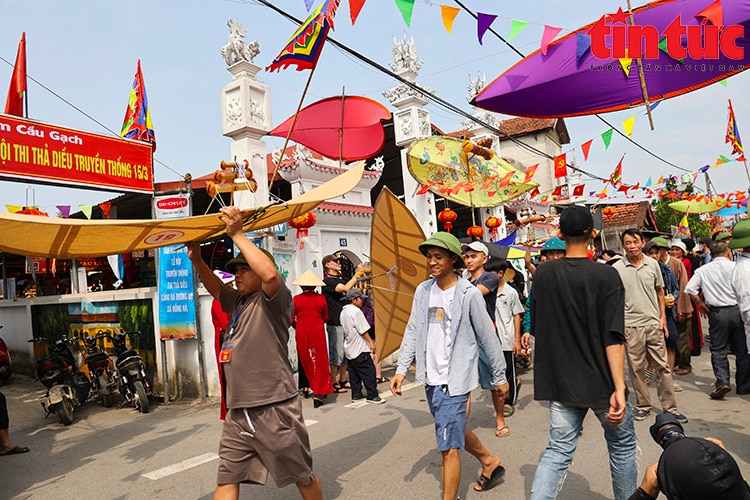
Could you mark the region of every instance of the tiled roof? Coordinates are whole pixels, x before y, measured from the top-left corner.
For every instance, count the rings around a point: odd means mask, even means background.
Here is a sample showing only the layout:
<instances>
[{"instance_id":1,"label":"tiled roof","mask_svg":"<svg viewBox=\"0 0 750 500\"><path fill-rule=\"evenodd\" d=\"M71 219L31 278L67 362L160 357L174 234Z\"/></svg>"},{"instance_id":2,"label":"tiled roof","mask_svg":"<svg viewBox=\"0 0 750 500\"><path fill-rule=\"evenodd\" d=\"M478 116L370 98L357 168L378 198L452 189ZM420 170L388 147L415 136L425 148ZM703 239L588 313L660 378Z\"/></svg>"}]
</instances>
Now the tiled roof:
<instances>
[{"instance_id":1,"label":"tiled roof","mask_svg":"<svg viewBox=\"0 0 750 500\"><path fill-rule=\"evenodd\" d=\"M511 136L517 136L545 130L553 128L555 124L555 118L533 118L519 117L501 121L498 128L505 134Z\"/></svg>"},{"instance_id":2,"label":"tiled roof","mask_svg":"<svg viewBox=\"0 0 750 500\"><path fill-rule=\"evenodd\" d=\"M373 207L360 205L332 202L322 202L315 210L338 213L343 213L367 216L372 215L374 210Z\"/></svg>"},{"instance_id":3,"label":"tiled roof","mask_svg":"<svg viewBox=\"0 0 750 500\"><path fill-rule=\"evenodd\" d=\"M630 226L634 226L640 229L652 229L657 230L654 217L648 200L636 203L612 205L616 210L615 214L608 220L604 216L602 222L604 228L609 228Z\"/></svg>"}]
</instances>

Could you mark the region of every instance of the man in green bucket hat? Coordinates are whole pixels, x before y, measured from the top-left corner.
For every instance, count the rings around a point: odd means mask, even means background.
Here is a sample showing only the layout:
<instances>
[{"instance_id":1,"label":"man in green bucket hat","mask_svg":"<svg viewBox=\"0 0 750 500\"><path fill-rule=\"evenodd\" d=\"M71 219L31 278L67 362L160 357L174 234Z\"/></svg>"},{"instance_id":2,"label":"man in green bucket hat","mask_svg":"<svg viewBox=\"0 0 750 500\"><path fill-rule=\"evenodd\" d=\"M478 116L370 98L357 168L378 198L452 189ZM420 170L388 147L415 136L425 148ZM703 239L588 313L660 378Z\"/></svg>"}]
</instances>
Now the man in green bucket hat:
<instances>
[{"instance_id":1,"label":"man in green bucket hat","mask_svg":"<svg viewBox=\"0 0 750 500\"><path fill-rule=\"evenodd\" d=\"M482 293L468 281L458 276L453 270L464 266L459 239L447 232L438 232L419 245L419 250L425 255L431 278L416 287L412 311L401 344L396 373L391 380L390 389L394 395L401 395L401 387L409 366L416 359L416 381L424 385L430 410L434 418L438 448L442 455L442 476L443 498L454 500L458 491L461 468L459 450L463 448L477 458L482 466L482 471L473 488L477 491L486 491L499 484L505 471L498 456L488 451L473 432L466 428L470 405L470 392L478 386L478 345L482 346L491 364L493 385L503 398L507 397L509 386L505 377L506 366L500 342L486 308Z\"/></svg>"},{"instance_id":2,"label":"man in green bucket hat","mask_svg":"<svg viewBox=\"0 0 750 500\"><path fill-rule=\"evenodd\" d=\"M742 320L744 324L744 330L749 352L750 350L750 219L745 219L736 223L733 229L732 236L728 246L732 250L742 252L737 255L736 265L732 277L732 283L738 303Z\"/></svg>"}]
</instances>

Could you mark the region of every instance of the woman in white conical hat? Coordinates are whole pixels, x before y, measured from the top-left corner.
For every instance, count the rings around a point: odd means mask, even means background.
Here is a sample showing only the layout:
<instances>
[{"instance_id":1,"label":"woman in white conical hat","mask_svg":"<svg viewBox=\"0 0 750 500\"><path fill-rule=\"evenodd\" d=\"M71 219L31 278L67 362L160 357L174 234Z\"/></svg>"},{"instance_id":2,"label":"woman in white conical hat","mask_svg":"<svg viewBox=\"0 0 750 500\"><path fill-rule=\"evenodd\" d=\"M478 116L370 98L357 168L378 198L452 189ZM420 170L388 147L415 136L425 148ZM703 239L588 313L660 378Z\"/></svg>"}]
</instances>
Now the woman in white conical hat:
<instances>
[{"instance_id":1,"label":"woman in white conical hat","mask_svg":"<svg viewBox=\"0 0 750 500\"><path fill-rule=\"evenodd\" d=\"M300 387L303 391L308 386L316 408L325 404L326 396L334 391L330 375L325 324L328 319L328 307L325 297L321 294L316 292L314 288L325 286L324 282L309 269L292 282L293 285L300 286L303 291L294 297L294 308L291 326L295 327L299 366Z\"/></svg>"}]
</instances>

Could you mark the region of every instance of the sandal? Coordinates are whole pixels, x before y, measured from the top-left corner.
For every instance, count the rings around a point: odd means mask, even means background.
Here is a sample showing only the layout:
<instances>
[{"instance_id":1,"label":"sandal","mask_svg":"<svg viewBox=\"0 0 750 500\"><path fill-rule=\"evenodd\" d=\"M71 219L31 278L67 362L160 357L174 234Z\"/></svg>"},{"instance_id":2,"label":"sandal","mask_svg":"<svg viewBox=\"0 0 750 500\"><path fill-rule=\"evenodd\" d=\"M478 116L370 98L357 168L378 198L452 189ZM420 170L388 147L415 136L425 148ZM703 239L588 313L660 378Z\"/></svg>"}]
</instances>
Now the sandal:
<instances>
[{"instance_id":1,"label":"sandal","mask_svg":"<svg viewBox=\"0 0 750 500\"><path fill-rule=\"evenodd\" d=\"M503 415L506 419L507 418L513 415L515 411L515 409L513 405L505 404L504 406Z\"/></svg>"},{"instance_id":2,"label":"sandal","mask_svg":"<svg viewBox=\"0 0 750 500\"><path fill-rule=\"evenodd\" d=\"M347 380L339 382L341 388L343 388L350 389L351 387L349 380Z\"/></svg>"},{"instance_id":3,"label":"sandal","mask_svg":"<svg viewBox=\"0 0 750 500\"><path fill-rule=\"evenodd\" d=\"M496 428L496 429L495 433L496 437L506 437L510 434L510 430L508 426L502 426L504 427Z\"/></svg>"},{"instance_id":4,"label":"sandal","mask_svg":"<svg viewBox=\"0 0 750 500\"><path fill-rule=\"evenodd\" d=\"M17 454L21 454L29 452L31 450L27 447L15 446L15 447L8 451L4 453L0 454L0 456L13 455Z\"/></svg>"},{"instance_id":5,"label":"sandal","mask_svg":"<svg viewBox=\"0 0 750 500\"><path fill-rule=\"evenodd\" d=\"M337 382L333 384L334 392L337 393L344 393L348 392L346 388L343 388L339 382Z\"/></svg>"},{"instance_id":6,"label":"sandal","mask_svg":"<svg viewBox=\"0 0 750 500\"><path fill-rule=\"evenodd\" d=\"M390 380L388 377L382 376L375 379L377 384L388 382Z\"/></svg>"},{"instance_id":7,"label":"sandal","mask_svg":"<svg viewBox=\"0 0 750 500\"><path fill-rule=\"evenodd\" d=\"M492 472L490 477L481 474L477 480L474 489L476 491L487 491L493 488L499 484L505 472L505 468L501 465L497 465L499 466Z\"/></svg>"}]
</instances>

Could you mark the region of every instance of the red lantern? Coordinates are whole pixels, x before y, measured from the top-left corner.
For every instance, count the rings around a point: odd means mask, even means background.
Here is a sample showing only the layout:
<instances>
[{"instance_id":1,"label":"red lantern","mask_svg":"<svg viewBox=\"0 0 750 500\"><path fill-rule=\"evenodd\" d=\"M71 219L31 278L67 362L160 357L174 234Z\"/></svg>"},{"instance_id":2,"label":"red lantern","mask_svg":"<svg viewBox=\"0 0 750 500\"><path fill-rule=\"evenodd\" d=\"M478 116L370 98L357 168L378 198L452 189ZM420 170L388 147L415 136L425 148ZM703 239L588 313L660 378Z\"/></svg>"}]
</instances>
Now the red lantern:
<instances>
[{"instance_id":1,"label":"red lantern","mask_svg":"<svg viewBox=\"0 0 750 500\"><path fill-rule=\"evenodd\" d=\"M602 215L607 219L605 220L611 220L615 214L617 212L616 211L615 207L609 206L605 207L602 211Z\"/></svg>"},{"instance_id":2,"label":"red lantern","mask_svg":"<svg viewBox=\"0 0 750 500\"><path fill-rule=\"evenodd\" d=\"M469 227L466 232L467 236L474 238L481 238L484 234L484 229L480 226L478 226L474 225Z\"/></svg>"},{"instance_id":3,"label":"red lantern","mask_svg":"<svg viewBox=\"0 0 750 500\"><path fill-rule=\"evenodd\" d=\"M443 210L438 214L438 221L443 223L445 232L450 232L452 229L452 223L456 221L457 217L457 213L451 209L447 208Z\"/></svg>"},{"instance_id":4,"label":"red lantern","mask_svg":"<svg viewBox=\"0 0 750 500\"><path fill-rule=\"evenodd\" d=\"M300 249L304 249L304 240L308 235L308 229L316 224L316 216L312 212L308 212L289 221L289 225L297 230L296 237L301 240L300 245Z\"/></svg>"},{"instance_id":5,"label":"red lantern","mask_svg":"<svg viewBox=\"0 0 750 500\"><path fill-rule=\"evenodd\" d=\"M500 219L494 216L490 216L485 222L485 226L490 229L493 240L497 238L498 233L498 229L502 223Z\"/></svg>"}]
</instances>

